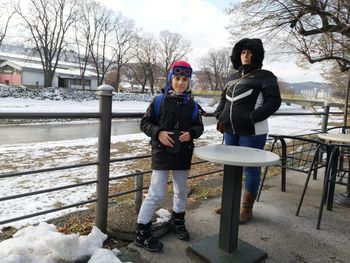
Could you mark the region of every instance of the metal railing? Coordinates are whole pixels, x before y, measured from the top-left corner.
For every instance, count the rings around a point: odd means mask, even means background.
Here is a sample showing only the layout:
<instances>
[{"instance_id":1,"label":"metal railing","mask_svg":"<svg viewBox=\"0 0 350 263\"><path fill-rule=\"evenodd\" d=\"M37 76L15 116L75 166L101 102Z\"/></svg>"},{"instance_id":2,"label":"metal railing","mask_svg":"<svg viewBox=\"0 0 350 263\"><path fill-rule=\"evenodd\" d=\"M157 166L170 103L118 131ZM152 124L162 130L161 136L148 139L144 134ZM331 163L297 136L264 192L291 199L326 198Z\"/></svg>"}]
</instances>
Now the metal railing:
<instances>
[{"instance_id":1,"label":"metal railing","mask_svg":"<svg viewBox=\"0 0 350 263\"><path fill-rule=\"evenodd\" d=\"M140 208L142 200L142 191L148 188L143 186L143 175L153 172L151 170L121 175L114 177L109 176L110 163L122 162L139 159L150 158L150 155L145 155L122 158L110 159L111 129L111 122L113 118L138 118L142 117L144 113L111 113L113 87L107 85L103 85L98 88L99 96L99 113L27 113L23 112L15 113L0 113L0 119L89 119L94 118L99 119L99 125L98 142L97 146L98 150L97 161L86 162L77 164L46 168L26 171L7 173L0 173L0 179L10 178L56 171L83 167L97 165L97 179L78 183L44 189L6 196L0 197L0 203L5 201L57 191L94 184L96 184L96 198L91 199L67 205L24 215L0 221L0 225L59 211L92 203L96 203L96 210L95 225L102 231L106 233L107 229L107 223L108 199L132 193L135 193L135 205L136 209ZM136 184L134 189L109 195L109 182L124 179L124 178L135 177ZM211 171L190 176L189 180L197 177L222 172L221 168ZM205 163L205 161L200 161L192 163L194 165Z\"/></svg>"},{"instance_id":2,"label":"metal railing","mask_svg":"<svg viewBox=\"0 0 350 263\"><path fill-rule=\"evenodd\" d=\"M4 220L0 221L0 225L9 223L70 208L92 203L96 203L96 211L95 224L102 232L107 233L107 220L108 200L111 198L133 193L135 194L135 208L139 210L142 200L142 191L148 188L143 186L143 176L152 171L140 171L115 177L109 177L111 163L147 158L151 155L146 155L115 159L111 159L110 155L111 133L111 122L113 118L138 118L142 117L144 113L112 113L112 97L113 87L107 85L103 85L98 88L99 98L99 113L0 113L0 119L32 119L36 118L41 119L87 119L94 118L99 119L98 147L98 154L97 161L88 162L77 164L12 173L0 174L0 179L16 177L26 175L83 167L97 165L97 176L95 180L91 180L75 184L73 184L8 196L0 197L0 202L56 191L87 185L96 184L96 198L91 199L68 205ZM130 177L135 177L135 189L110 195L109 194L109 183L112 181ZM276 113L275 116L308 115L318 115L323 116L322 127L322 131L326 131L330 114L341 114L341 112L330 112L330 106L325 105L323 112L309 113ZM191 179L207 175L223 172L223 168L218 169L194 175L188 178ZM200 161L192 163L195 165L205 163L207 161ZM214 116L210 113L205 116Z\"/></svg>"}]
</instances>

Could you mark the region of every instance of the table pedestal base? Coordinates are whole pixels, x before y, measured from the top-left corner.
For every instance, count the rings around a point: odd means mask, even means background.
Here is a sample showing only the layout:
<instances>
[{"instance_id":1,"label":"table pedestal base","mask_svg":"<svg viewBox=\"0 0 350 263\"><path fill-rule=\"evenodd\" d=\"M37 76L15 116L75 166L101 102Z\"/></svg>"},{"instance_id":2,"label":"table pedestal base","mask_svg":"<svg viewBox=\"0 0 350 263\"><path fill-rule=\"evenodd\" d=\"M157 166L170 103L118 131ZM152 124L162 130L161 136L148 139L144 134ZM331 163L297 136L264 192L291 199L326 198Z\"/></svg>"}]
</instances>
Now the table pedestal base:
<instances>
[{"instance_id":1,"label":"table pedestal base","mask_svg":"<svg viewBox=\"0 0 350 263\"><path fill-rule=\"evenodd\" d=\"M347 193L337 194L334 196L334 202L338 204L346 207L350 207L350 193L349 193L345 192Z\"/></svg>"},{"instance_id":2,"label":"table pedestal base","mask_svg":"<svg viewBox=\"0 0 350 263\"><path fill-rule=\"evenodd\" d=\"M201 240L191 245L190 244L190 249L195 253L202 257L209 262L215 263L242 262L248 263L253 262L259 262L267 258L267 254L259 249L241 240L238 240L238 245L237 250L231 253L228 253L218 248L218 235L214 235L214 236Z\"/></svg>"}]
</instances>

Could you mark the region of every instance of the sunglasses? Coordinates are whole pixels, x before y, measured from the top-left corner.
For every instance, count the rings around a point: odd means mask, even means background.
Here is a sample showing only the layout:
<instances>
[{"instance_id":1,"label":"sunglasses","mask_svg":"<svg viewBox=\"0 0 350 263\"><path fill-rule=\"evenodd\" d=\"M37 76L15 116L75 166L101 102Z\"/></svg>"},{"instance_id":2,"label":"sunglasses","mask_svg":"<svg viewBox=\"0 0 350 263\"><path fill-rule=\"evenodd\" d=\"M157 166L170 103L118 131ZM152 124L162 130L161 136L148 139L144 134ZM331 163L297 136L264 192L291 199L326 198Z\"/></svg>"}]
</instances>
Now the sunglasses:
<instances>
[{"instance_id":1,"label":"sunglasses","mask_svg":"<svg viewBox=\"0 0 350 263\"><path fill-rule=\"evenodd\" d=\"M186 68L174 67L173 70L174 74L179 75L191 76L192 70L188 68Z\"/></svg>"}]
</instances>

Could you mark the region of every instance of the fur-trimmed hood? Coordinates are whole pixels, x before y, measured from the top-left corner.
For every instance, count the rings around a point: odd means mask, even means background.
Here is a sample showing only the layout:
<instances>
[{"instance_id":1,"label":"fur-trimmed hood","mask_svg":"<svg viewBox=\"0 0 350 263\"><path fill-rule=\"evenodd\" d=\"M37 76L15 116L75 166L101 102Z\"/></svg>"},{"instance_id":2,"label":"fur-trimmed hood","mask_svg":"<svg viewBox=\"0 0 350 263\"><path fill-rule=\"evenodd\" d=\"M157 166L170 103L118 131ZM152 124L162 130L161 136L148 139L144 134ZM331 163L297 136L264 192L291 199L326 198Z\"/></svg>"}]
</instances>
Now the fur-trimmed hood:
<instances>
[{"instance_id":1,"label":"fur-trimmed hood","mask_svg":"<svg viewBox=\"0 0 350 263\"><path fill-rule=\"evenodd\" d=\"M237 42L233 48L232 53L231 59L234 69L238 70L241 66L242 65L241 60L241 54L242 50L247 49L251 51L253 55L252 58L252 64L256 65L259 68L261 68L263 64L262 64L264 57L264 51L263 44L261 40L262 39L254 38L244 38Z\"/></svg>"}]
</instances>

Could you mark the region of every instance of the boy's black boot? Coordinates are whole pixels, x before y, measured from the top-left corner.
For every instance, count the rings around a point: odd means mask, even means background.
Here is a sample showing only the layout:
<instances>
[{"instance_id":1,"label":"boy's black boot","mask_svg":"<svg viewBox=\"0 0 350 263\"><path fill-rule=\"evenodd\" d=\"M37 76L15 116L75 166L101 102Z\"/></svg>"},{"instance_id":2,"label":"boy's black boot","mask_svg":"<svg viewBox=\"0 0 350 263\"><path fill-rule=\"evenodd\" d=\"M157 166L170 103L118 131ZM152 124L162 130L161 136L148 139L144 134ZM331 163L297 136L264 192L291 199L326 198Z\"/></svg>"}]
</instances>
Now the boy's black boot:
<instances>
[{"instance_id":1,"label":"boy's black boot","mask_svg":"<svg viewBox=\"0 0 350 263\"><path fill-rule=\"evenodd\" d=\"M190 237L189 233L186 228L185 225L185 221L184 216L185 218L185 212L181 213L177 213L173 211L172 216L170 223L170 229L175 233L179 239L187 241Z\"/></svg>"},{"instance_id":2,"label":"boy's black boot","mask_svg":"<svg viewBox=\"0 0 350 263\"><path fill-rule=\"evenodd\" d=\"M158 252L162 249L163 245L159 240L154 237L153 237L151 229L152 224L150 220L150 222L146 224L137 224L136 235L136 239L135 237L134 243L136 246L141 247L151 252Z\"/></svg>"}]
</instances>

